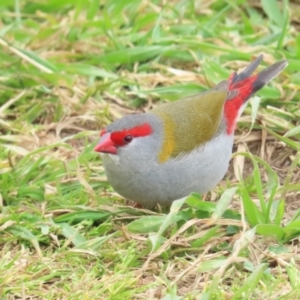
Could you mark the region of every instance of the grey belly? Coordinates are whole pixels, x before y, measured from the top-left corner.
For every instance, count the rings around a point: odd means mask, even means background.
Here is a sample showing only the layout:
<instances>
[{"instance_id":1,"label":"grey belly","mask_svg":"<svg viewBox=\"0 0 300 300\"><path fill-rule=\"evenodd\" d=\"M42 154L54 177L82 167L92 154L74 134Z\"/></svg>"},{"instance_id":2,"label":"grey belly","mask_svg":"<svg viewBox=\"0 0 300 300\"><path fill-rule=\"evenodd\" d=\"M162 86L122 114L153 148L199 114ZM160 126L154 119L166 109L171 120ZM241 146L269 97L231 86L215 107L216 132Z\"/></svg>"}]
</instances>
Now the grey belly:
<instances>
[{"instance_id":1,"label":"grey belly","mask_svg":"<svg viewBox=\"0 0 300 300\"><path fill-rule=\"evenodd\" d=\"M218 143L207 146L203 149L191 153L181 158L172 159L163 164L148 161L138 164L133 164L127 161L116 164L109 159L103 159L104 166L107 174L108 180L117 193L126 198L137 202L145 206L154 206L157 202L163 205L167 205L175 200L187 196L192 192L197 192L201 194L206 193L217 185L222 179L227 171L231 154L232 142Z\"/></svg>"}]
</instances>

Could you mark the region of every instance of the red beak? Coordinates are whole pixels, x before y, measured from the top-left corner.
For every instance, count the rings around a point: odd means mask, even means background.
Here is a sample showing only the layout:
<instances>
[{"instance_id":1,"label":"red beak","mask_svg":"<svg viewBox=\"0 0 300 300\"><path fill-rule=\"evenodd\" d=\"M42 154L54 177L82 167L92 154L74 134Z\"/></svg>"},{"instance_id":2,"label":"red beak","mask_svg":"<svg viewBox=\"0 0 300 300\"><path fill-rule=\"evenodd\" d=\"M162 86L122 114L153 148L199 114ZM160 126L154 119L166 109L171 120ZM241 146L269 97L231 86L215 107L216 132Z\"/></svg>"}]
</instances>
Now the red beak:
<instances>
[{"instance_id":1,"label":"red beak","mask_svg":"<svg viewBox=\"0 0 300 300\"><path fill-rule=\"evenodd\" d=\"M94 149L94 151L104 153L117 154L117 149L115 145L111 139L110 137L110 133L106 133L102 135L99 141L99 142Z\"/></svg>"}]
</instances>

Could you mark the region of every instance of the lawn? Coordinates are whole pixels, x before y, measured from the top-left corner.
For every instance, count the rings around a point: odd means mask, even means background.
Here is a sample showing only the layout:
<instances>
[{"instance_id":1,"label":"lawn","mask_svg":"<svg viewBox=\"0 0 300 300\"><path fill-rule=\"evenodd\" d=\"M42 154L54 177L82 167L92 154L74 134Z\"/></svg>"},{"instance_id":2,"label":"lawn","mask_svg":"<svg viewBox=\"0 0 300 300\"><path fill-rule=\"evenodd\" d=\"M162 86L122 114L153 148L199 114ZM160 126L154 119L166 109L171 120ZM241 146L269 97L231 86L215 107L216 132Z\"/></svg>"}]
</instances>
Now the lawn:
<instances>
[{"instance_id":1,"label":"lawn","mask_svg":"<svg viewBox=\"0 0 300 300\"><path fill-rule=\"evenodd\" d=\"M0 299L162 299L166 300L193 299L201 300L254 299L300 299L300 167L300 4L298 0L237 0L176 1L76 0L0 0L0 265ZM265 57L260 69L283 59L288 59L289 66L251 100L238 124L231 166L223 181L204 198L196 193L173 203L171 208L139 209L114 192L108 182L98 154L93 151L101 129L110 122L126 114L145 111L159 104L203 91L244 67L261 53Z\"/></svg>"}]
</instances>

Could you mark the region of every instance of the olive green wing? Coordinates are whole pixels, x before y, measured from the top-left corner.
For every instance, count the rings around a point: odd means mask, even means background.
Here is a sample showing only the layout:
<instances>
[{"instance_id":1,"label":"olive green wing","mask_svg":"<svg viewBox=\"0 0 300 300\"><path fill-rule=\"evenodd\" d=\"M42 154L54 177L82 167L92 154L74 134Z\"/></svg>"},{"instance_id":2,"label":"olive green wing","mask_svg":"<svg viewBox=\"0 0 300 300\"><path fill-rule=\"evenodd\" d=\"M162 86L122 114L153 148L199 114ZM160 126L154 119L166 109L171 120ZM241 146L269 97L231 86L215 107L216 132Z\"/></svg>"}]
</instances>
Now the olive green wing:
<instances>
[{"instance_id":1,"label":"olive green wing","mask_svg":"<svg viewBox=\"0 0 300 300\"><path fill-rule=\"evenodd\" d=\"M189 152L197 148L201 145L212 139L217 132L223 115L224 104L226 100L228 91L228 84L225 82L221 82L212 90L179 100L175 102L163 104L149 112L156 114L163 120L164 132L162 148L159 154L159 162L166 162L170 157L176 157L181 154Z\"/></svg>"}]
</instances>

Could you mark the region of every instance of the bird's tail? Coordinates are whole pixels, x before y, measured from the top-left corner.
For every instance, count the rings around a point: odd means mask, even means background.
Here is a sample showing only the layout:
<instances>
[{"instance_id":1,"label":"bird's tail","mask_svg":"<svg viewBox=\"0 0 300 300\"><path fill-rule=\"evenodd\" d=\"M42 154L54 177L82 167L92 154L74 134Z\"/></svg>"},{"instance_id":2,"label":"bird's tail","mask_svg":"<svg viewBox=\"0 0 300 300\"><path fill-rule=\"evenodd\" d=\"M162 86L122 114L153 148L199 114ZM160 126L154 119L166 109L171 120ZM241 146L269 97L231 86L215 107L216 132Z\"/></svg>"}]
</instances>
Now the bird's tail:
<instances>
[{"instance_id":1,"label":"bird's tail","mask_svg":"<svg viewBox=\"0 0 300 300\"><path fill-rule=\"evenodd\" d=\"M230 84L229 85L229 90L239 89L243 87L248 87L247 90L252 93L249 95L249 97L260 89L275 77L287 66L288 62L285 60L276 63L267 68L260 72L256 75L251 76L254 71L256 70L263 58L263 55L261 55L247 66L240 74L234 73L231 76L229 80ZM248 99L244 99L245 102Z\"/></svg>"},{"instance_id":2,"label":"bird's tail","mask_svg":"<svg viewBox=\"0 0 300 300\"><path fill-rule=\"evenodd\" d=\"M226 101L224 110L228 125L227 130L228 133L232 133L235 126L236 120L241 113L245 105L244 105L251 96L265 85L275 77L287 66L288 62L285 60L278 62L263 70L255 75L251 75L257 68L261 61L262 61L263 55L261 55L251 63L239 74L235 72L230 76L229 80L229 85L228 89L229 91L227 101Z\"/></svg>"}]
</instances>

